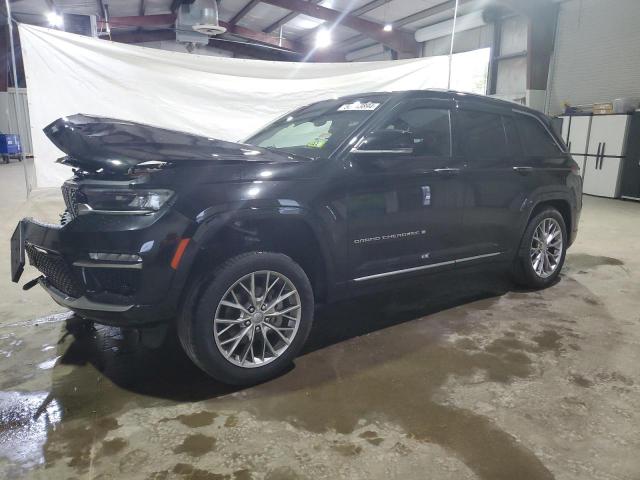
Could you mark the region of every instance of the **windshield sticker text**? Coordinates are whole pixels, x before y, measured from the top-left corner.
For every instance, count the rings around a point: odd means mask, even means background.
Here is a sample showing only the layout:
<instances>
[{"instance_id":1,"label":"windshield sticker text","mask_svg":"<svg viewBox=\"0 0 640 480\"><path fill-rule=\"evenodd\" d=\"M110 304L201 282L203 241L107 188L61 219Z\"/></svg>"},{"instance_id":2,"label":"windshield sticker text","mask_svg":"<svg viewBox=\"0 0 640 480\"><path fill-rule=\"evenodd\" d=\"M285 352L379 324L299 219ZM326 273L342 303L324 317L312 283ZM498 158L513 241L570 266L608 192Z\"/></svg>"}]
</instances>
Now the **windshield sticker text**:
<instances>
[{"instance_id":1,"label":"windshield sticker text","mask_svg":"<svg viewBox=\"0 0 640 480\"><path fill-rule=\"evenodd\" d=\"M369 102L355 102L353 103L345 104L338 108L338 111L374 111L381 103Z\"/></svg>"}]
</instances>

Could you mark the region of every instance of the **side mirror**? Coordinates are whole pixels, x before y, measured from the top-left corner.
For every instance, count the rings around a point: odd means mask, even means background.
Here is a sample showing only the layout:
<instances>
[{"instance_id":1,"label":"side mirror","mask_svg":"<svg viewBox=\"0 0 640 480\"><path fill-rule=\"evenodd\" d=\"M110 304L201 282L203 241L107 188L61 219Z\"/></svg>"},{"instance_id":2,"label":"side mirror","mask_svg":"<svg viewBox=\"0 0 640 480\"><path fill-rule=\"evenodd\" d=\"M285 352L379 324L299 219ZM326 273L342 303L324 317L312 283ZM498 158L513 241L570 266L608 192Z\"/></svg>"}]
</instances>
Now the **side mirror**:
<instances>
[{"instance_id":1,"label":"side mirror","mask_svg":"<svg viewBox=\"0 0 640 480\"><path fill-rule=\"evenodd\" d=\"M372 154L412 154L414 151L414 139L412 134L408 131L392 129L385 129L372 132L368 135L355 147L351 150L353 153Z\"/></svg>"}]
</instances>

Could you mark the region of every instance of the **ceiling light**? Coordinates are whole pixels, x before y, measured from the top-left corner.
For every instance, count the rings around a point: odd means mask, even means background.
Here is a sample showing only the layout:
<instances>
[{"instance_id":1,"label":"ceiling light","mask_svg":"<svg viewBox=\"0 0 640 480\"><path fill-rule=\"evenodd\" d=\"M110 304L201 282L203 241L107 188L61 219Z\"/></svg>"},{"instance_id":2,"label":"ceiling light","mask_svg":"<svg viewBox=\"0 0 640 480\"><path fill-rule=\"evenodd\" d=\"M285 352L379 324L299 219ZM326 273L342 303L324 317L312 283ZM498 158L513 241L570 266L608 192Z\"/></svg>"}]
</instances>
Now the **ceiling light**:
<instances>
[{"instance_id":1,"label":"ceiling light","mask_svg":"<svg viewBox=\"0 0 640 480\"><path fill-rule=\"evenodd\" d=\"M63 24L63 17L55 12L50 12L46 14L46 17L49 25L53 27L61 27Z\"/></svg>"},{"instance_id":2,"label":"ceiling light","mask_svg":"<svg viewBox=\"0 0 640 480\"><path fill-rule=\"evenodd\" d=\"M316 33L316 40L315 44L316 48L324 48L329 46L332 42L331 34L330 30L322 28Z\"/></svg>"},{"instance_id":3,"label":"ceiling light","mask_svg":"<svg viewBox=\"0 0 640 480\"><path fill-rule=\"evenodd\" d=\"M392 24L388 23L384 25L383 30L386 32L390 32L394 29L393 28Z\"/></svg>"}]
</instances>

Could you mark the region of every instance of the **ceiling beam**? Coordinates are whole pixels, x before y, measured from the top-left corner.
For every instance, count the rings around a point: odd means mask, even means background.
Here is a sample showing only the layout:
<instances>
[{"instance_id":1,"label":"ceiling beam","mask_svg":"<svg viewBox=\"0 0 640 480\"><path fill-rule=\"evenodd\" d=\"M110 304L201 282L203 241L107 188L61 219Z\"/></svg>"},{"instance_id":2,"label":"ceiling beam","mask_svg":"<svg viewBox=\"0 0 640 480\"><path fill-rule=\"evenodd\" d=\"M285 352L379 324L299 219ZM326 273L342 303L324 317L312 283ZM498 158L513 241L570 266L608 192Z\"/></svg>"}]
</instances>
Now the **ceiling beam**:
<instances>
[{"instance_id":1,"label":"ceiling beam","mask_svg":"<svg viewBox=\"0 0 640 480\"><path fill-rule=\"evenodd\" d=\"M244 44L237 42L226 42L214 38L209 41L210 46L228 51L259 59L275 60L298 59L301 54L279 50L277 51L266 49L258 46L252 43ZM175 31L171 29L163 29L161 30L133 31L121 32L116 31L112 33L112 41L129 44L133 44L149 42L170 41L175 40Z\"/></svg>"},{"instance_id":2,"label":"ceiling beam","mask_svg":"<svg viewBox=\"0 0 640 480\"><path fill-rule=\"evenodd\" d=\"M383 25L347 13L317 5L304 0L262 0L262 2L279 7L324 20L335 25L341 25L357 31L387 46L392 49L400 52L409 53L415 56L417 52L418 45L411 33L400 31L384 32Z\"/></svg>"},{"instance_id":3,"label":"ceiling beam","mask_svg":"<svg viewBox=\"0 0 640 480\"><path fill-rule=\"evenodd\" d=\"M301 14L293 11L288 14L273 23L263 30L264 32L269 33L273 32L277 30L281 27L295 18ZM319 3L323 0L307 0L315 4Z\"/></svg>"},{"instance_id":4,"label":"ceiling beam","mask_svg":"<svg viewBox=\"0 0 640 480\"><path fill-rule=\"evenodd\" d=\"M375 9L388 3L393 0L374 0L366 4L359 8L349 12L349 14L356 16L360 16L370 11ZM324 23L303 33L303 36L307 38L311 37L316 35L318 30L324 27ZM362 35L362 38L367 38L366 36Z\"/></svg>"},{"instance_id":5,"label":"ceiling beam","mask_svg":"<svg viewBox=\"0 0 640 480\"><path fill-rule=\"evenodd\" d=\"M235 25L243 18L255 7L260 3L260 0L251 0L248 4L243 7L229 22L231 25Z\"/></svg>"},{"instance_id":6,"label":"ceiling beam","mask_svg":"<svg viewBox=\"0 0 640 480\"><path fill-rule=\"evenodd\" d=\"M171 26L175 24L176 14L158 14L156 15L130 16L116 17L111 17L108 22L111 29L134 27L156 27ZM97 24L98 28L103 28L107 25L104 19L98 19Z\"/></svg>"},{"instance_id":7,"label":"ceiling beam","mask_svg":"<svg viewBox=\"0 0 640 480\"><path fill-rule=\"evenodd\" d=\"M282 38L282 39L267 33L246 28L239 25L234 25L220 20L220 25L226 28L228 33L236 35L243 38L263 43L269 45L299 53L304 51L305 47L300 43L293 40Z\"/></svg>"},{"instance_id":8,"label":"ceiling beam","mask_svg":"<svg viewBox=\"0 0 640 480\"><path fill-rule=\"evenodd\" d=\"M305 48L301 43L286 39L280 39L272 35L237 25L232 25L221 20L219 24L227 29L228 33L240 37L267 45L298 53L304 52ZM157 15L136 16L122 17L113 17L109 19L109 24L112 31L124 28L147 27L173 27L176 19L176 14L159 14ZM100 29L107 23L101 18L97 23ZM175 39L175 30L173 33L173 39ZM123 43L135 43L137 42L125 42Z\"/></svg>"},{"instance_id":9,"label":"ceiling beam","mask_svg":"<svg viewBox=\"0 0 640 480\"><path fill-rule=\"evenodd\" d=\"M386 4L393 0L374 0L348 13L351 15L356 16L360 16L368 12ZM273 32L299 15L301 14L297 12L291 12L263 30L266 32ZM309 36L314 34L317 30L316 27L309 32L305 32L303 36ZM319 3L323 0L307 0L313 3Z\"/></svg>"},{"instance_id":10,"label":"ceiling beam","mask_svg":"<svg viewBox=\"0 0 640 480\"><path fill-rule=\"evenodd\" d=\"M455 0L448 0L441 3L425 9L408 16L395 21L393 23L394 28L400 28L408 24L425 19L432 16L451 11L453 18L453 11L455 7ZM367 38L365 35L356 35L340 43L338 47L345 50ZM479 0L459 0L459 5L464 5L477 1Z\"/></svg>"},{"instance_id":11,"label":"ceiling beam","mask_svg":"<svg viewBox=\"0 0 640 480\"><path fill-rule=\"evenodd\" d=\"M121 43L134 44L148 42L154 42L175 40L175 31L171 29L161 29L163 30L131 31L121 32L113 31L110 40Z\"/></svg>"}]
</instances>

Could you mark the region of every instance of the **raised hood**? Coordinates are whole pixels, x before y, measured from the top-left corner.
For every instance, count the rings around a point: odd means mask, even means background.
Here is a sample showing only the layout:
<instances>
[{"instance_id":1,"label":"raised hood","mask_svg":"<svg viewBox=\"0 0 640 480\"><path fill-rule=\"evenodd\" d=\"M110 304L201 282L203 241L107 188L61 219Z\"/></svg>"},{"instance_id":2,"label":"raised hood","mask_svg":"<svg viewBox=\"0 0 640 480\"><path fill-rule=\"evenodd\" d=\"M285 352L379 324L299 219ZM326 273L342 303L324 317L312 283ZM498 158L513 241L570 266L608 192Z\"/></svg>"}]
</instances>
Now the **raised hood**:
<instances>
[{"instance_id":1,"label":"raised hood","mask_svg":"<svg viewBox=\"0 0 640 480\"><path fill-rule=\"evenodd\" d=\"M289 162L301 159L288 154L279 153L249 145L224 141L128 121L81 114L60 118L44 128L45 134L57 147L68 155L59 162L89 171L103 170L122 173L139 164L147 162L165 162L175 164L182 162L204 161L213 162Z\"/></svg>"}]
</instances>

